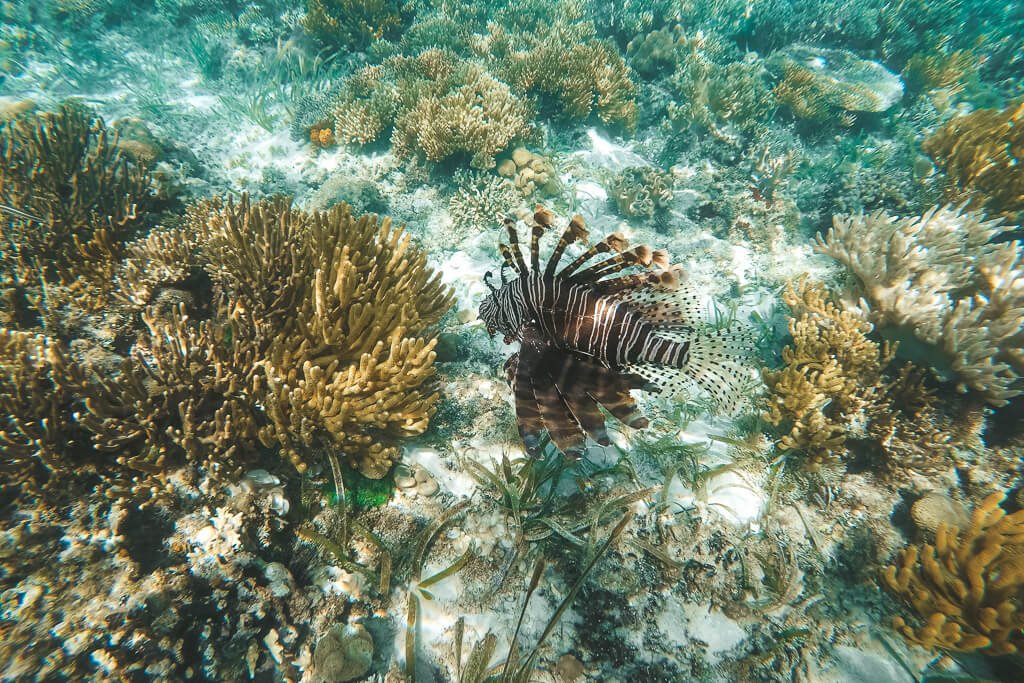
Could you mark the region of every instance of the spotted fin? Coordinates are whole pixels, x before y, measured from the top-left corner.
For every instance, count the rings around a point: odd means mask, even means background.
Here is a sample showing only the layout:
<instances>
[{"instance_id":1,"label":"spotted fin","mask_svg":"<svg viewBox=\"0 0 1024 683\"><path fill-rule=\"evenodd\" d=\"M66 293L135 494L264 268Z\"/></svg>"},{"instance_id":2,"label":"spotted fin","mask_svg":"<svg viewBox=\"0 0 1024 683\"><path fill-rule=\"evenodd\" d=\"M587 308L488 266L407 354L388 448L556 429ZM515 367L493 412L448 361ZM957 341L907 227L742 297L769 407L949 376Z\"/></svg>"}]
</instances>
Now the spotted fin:
<instances>
[{"instance_id":1,"label":"spotted fin","mask_svg":"<svg viewBox=\"0 0 1024 683\"><path fill-rule=\"evenodd\" d=\"M741 360L753 350L753 334L745 331L679 332L661 330L658 335L676 341L689 341L687 361L680 367L674 367L647 363L628 366L624 369L633 372L654 384L667 396L676 396L697 387L710 397L721 411L728 413L736 411L753 379L750 367Z\"/></svg>"}]
</instances>

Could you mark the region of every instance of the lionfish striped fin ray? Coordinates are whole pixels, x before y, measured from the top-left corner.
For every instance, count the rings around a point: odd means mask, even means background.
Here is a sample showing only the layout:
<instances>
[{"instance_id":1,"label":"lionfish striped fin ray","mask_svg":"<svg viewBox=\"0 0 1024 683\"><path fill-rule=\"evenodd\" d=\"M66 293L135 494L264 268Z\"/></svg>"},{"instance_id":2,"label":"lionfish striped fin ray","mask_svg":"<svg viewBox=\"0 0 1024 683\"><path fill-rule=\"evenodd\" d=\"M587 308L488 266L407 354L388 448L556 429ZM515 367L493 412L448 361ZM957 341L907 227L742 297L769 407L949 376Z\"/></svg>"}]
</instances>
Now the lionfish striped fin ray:
<instances>
[{"instance_id":1,"label":"lionfish striped fin ray","mask_svg":"<svg viewBox=\"0 0 1024 683\"><path fill-rule=\"evenodd\" d=\"M586 262L595 256L601 253L606 253L610 251L621 252L628 246L627 240L620 233L611 233L602 240L585 251L576 259L564 268L558 273L558 277L569 278L574 273Z\"/></svg>"},{"instance_id":2,"label":"lionfish striped fin ray","mask_svg":"<svg viewBox=\"0 0 1024 683\"><path fill-rule=\"evenodd\" d=\"M509 243L508 247L515 261L514 270L518 273L522 274L527 272L527 267L522 255L519 245L519 237L514 218L510 216L506 216L503 221L509 237Z\"/></svg>"},{"instance_id":3,"label":"lionfish striped fin ray","mask_svg":"<svg viewBox=\"0 0 1024 683\"><path fill-rule=\"evenodd\" d=\"M585 226L584 220L581 215L576 214L570 221L567 227L563 232L550 257L545 269L545 278L553 278L558 264L566 248L571 244L577 241L585 241L589 234Z\"/></svg>"},{"instance_id":4,"label":"lionfish striped fin ray","mask_svg":"<svg viewBox=\"0 0 1024 683\"><path fill-rule=\"evenodd\" d=\"M668 256L666 252L660 250L656 251L645 245L640 245L591 266L573 275L571 279L572 283L585 281L596 282L602 278L634 266L666 268L668 264Z\"/></svg>"},{"instance_id":5,"label":"lionfish striped fin ray","mask_svg":"<svg viewBox=\"0 0 1024 683\"><path fill-rule=\"evenodd\" d=\"M503 262L505 266L510 268L519 275L518 265L515 262L511 248L509 245L502 243L499 246L499 250L503 258Z\"/></svg>"},{"instance_id":6,"label":"lionfish striped fin ray","mask_svg":"<svg viewBox=\"0 0 1024 683\"><path fill-rule=\"evenodd\" d=\"M601 379L594 371L594 367L586 367L587 363L566 353L548 353L545 359L545 373L552 381L578 425L595 441L602 445L608 445L610 441L603 416L596 401L588 392L588 385L600 383Z\"/></svg>"}]
</instances>

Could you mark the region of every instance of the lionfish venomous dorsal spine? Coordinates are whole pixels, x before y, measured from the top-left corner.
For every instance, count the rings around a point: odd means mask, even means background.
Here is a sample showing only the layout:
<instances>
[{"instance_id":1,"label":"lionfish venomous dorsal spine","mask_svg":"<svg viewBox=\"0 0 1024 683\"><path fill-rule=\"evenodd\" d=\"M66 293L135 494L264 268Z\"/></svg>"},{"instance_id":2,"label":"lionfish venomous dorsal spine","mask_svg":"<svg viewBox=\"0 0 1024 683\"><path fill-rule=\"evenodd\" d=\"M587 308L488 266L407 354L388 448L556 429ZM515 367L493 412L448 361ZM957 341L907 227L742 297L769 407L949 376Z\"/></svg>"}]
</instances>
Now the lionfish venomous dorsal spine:
<instances>
[{"instance_id":1,"label":"lionfish venomous dorsal spine","mask_svg":"<svg viewBox=\"0 0 1024 683\"><path fill-rule=\"evenodd\" d=\"M509 343L518 339L521 349L506 362L506 376L514 393L519 430L528 453L536 454L544 430L563 453L580 454L588 436L601 445L610 444L602 408L629 427L645 427L648 421L639 414L631 389L676 393L694 382L720 404L729 406L746 374L738 361L750 344L743 336L727 331L705 332L699 296L680 284L679 270L670 266L668 254L643 245L631 248L620 234L611 233L559 269L563 256L576 242L585 242L589 234L581 215L570 219L542 270L540 262L540 239L555 221L551 212L538 205L530 224L529 262L524 258L514 217L503 220L509 240L499 246L503 259L500 288L485 279L491 292L480 305L480 316L492 334L500 330ZM514 277L506 280L505 270L512 270Z\"/></svg>"}]
</instances>

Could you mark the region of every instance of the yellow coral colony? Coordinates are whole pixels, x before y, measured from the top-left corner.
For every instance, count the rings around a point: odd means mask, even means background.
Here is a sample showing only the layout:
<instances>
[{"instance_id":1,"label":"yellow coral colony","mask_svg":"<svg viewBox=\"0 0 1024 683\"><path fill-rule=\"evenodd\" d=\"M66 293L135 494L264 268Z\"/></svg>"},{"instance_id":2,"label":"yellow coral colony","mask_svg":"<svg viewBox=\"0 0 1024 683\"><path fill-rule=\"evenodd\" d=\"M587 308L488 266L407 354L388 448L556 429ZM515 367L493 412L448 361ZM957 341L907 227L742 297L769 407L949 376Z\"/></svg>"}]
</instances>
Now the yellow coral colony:
<instances>
[{"instance_id":1,"label":"yellow coral colony","mask_svg":"<svg viewBox=\"0 0 1024 683\"><path fill-rule=\"evenodd\" d=\"M357 469L371 478L383 478L399 455L395 438L423 432L438 396L429 383L435 359L433 326L452 305L452 293L426 264L426 255L410 245L410 235L371 214L354 219L347 205L336 206L326 213L307 214L290 208L286 199L252 205L244 197L237 206L229 205L215 218L209 248L216 267L214 276L229 293L238 322L252 331L254 363L262 369L260 398L269 423L258 431L264 445L277 445L301 472L308 463L300 447L333 446L341 449Z\"/></svg>"},{"instance_id":2,"label":"yellow coral colony","mask_svg":"<svg viewBox=\"0 0 1024 683\"><path fill-rule=\"evenodd\" d=\"M788 325L794 342L783 350L784 368L777 371L764 370L763 377L770 393L765 419L774 426L789 425L789 431L779 442L779 448L802 451L806 454L808 466L815 467L838 458L843 450L847 434L846 422L863 410L869 402L874 401L882 369L892 359L892 351L886 343L879 344L867 338L874 326L854 312L841 310L830 300L823 286L801 282L796 289L791 282L783 298L794 312Z\"/></svg>"},{"instance_id":3,"label":"yellow coral colony","mask_svg":"<svg viewBox=\"0 0 1024 683\"><path fill-rule=\"evenodd\" d=\"M951 202L969 200L972 207L985 209L1019 225L1024 219L1024 102L1003 110L981 109L965 116L955 118L924 141L923 149L946 173L948 181L946 196Z\"/></svg>"},{"instance_id":4,"label":"yellow coral colony","mask_svg":"<svg viewBox=\"0 0 1024 683\"><path fill-rule=\"evenodd\" d=\"M882 579L885 585L909 604L924 622L915 628L898 617L894 625L908 640L924 647L963 652L982 650L987 654L999 655L1018 652L1024 644L1024 510L1008 514L999 506L1005 495L997 492L989 496L974 510L969 527L960 530L943 523L938 530L934 545L910 546L901 551L895 565L885 568Z\"/></svg>"}]
</instances>

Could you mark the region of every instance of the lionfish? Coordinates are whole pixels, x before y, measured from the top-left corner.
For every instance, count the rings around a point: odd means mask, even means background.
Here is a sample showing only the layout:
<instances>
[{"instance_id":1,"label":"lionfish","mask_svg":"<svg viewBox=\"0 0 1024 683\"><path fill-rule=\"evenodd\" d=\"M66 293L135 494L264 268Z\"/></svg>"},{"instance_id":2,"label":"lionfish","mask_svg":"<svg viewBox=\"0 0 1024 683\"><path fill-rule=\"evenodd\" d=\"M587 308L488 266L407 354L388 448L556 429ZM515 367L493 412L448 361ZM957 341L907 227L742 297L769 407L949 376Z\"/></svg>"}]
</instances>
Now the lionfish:
<instances>
[{"instance_id":1,"label":"lionfish","mask_svg":"<svg viewBox=\"0 0 1024 683\"><path fill-rule=\"evenodd\" d=\"M500 330L508 344L518 340L521 348L505 362L505 374L514 394L519 433L530 456L540 452L544 430L558 449L573 458L583 454L587 436L602 446L611 444L600 406L622 423L635 428L647 427L648 420L640 414L630 390L676 393L695 382L719 404L730 404L745 376L737 359L750 347L748 338L725 330L705 332L700 297L680 284L679 269L670 267L668 253L645 246L629 247L622 235L611 233L559 270L560 261L570 244L587 241L588 231L581 216L575 215L568 223L542 271L540 264L540 237L551 227L555 216L539 205L532 217L529 266L524 260L514 217L504 218L509 243L499 245L503 259L500 288L493 285L490 271L483 278L491 293L480 303L479 315L491 336ZM505 269L511 269L516 277L506 281Z\"/></svg>"}]
</instances>

